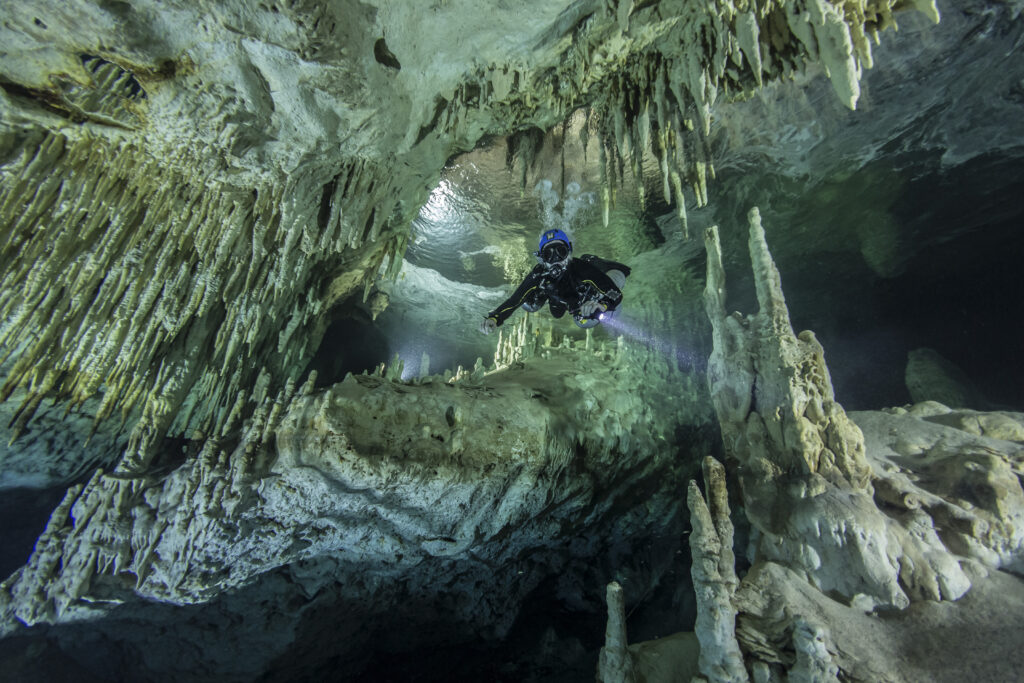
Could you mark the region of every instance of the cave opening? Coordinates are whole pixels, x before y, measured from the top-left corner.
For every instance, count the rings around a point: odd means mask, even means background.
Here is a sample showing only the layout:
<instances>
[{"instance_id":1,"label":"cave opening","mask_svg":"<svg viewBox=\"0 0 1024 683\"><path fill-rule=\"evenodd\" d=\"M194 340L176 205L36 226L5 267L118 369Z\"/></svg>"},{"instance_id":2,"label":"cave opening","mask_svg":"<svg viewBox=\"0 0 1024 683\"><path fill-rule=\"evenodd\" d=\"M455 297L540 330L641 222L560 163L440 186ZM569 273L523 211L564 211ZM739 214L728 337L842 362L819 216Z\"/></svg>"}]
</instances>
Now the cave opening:
<instances>
[{"instance_id":1,"label":"cave opening","mask_svg":"<svg viewBox=\"0 0 1024 683\"><path fill-rule=\"evenodd\" d=\"M351 306L340 307L327 317L330 321L315 352L307 367L306 376L312 371L317 371L317 388L327 387L343 380L348 373L355 374L374 371L380 364L389 362L392 357L392 342L375 323L369 314Z\"/></svg>"},{"instance_id":2,"label":"cave opening","mask_svg":"<svg viewBox=\"0 0 1024 683\"><path fill-rule=\"evenodd\" d=\"M874 292L883 323L902 326L908 350L931 347L965 373L977 401L976 409L1024 410L1024 361L1019 340L1024 336L1024 301L1020 272L1024 247L1024 181L1013 149L980 156L946 171L923 177L911 184L895 212L912 226L912 234L924 244L921 253L908 261L905 271L892 279L877 281Z\"/></svg>"},{"instance_id":3,"label":"cave opening","mask_svg":"<svg viewBox=\"0 0 1024 683\"><path fill-rule=\"evenodd\" d=\"M1024 183L1007 156L1000 152L947 168L940 167L934 155L921 155L915 174L895 199L890 211L899 226L900 265L882 278L861 259L831 259L796 261L784 254L779 258L796 327L814 330L825 348L839 401L850 411L908 404L921 399L912 395L907 387L908 358L921 349L932 349L951 365L941 364L957 383L963 384L969 404L958 406L979 410L1020 410L1024 403L1024 367L1018 341L1024 333L1024 299L1014 293L1020 289L1020 255L1024 253L1024 234L1018 229L1024 219Z\"/></svg>"},{"instance_id":4,"label":"cave opening","mask_svg":"<svg viewBox=\"0 0 1024 683\"><path fill-rule=\"evenodd\" d=\"M1013 149L980 155L961 164L944 164L941 153L918 151L875 160L854 174L810 182L803 188L786 179L774 178L752 181L731 171L723 172L712 193L712 215L703 220L721 224L723 248L734 256L727 261L729 308L747 313L758 309L744 254L743 214L751 203L761 204L769 246L779 268L794 329L813 331L823 346L839 402L848 410L871 410L916 402L907 385L908 358L920 349L932 349L948 362L947 371L966 387L969 408L1019 410L1024 404L1024 373L1018 348L1024 311L1017 272L1024 247L1024 234L1018 229L1024 217L1024 186Z\"/></svg>"}]
</instances>

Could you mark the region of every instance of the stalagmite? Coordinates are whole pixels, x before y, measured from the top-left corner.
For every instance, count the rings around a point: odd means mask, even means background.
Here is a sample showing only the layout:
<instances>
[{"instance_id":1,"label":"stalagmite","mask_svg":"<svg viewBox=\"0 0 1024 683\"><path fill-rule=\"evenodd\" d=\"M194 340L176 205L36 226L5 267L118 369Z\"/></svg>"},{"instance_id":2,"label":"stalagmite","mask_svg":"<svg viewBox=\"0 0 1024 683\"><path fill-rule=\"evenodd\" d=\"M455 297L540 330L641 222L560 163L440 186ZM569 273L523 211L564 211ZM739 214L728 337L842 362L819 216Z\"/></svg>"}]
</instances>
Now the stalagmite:
<instances>
[{"instance_id":1,"label":"stalagmite","mask_svg":"<svg viewBox=\"0 0 1024 683\"><path fill-rule=\"evenodd\" d=\"M690 510L692 530L690 542L692 558L692 576L697 599L697 618L695 629L700 645L699 669L708 680L740 683L749 680L735 634L736 609L732 601L737 585L732 547L733 530L729 515L724 471L720 463L709 457L704 460L704 477L707 502L694 481L690 482L686 502Z\"/></svg>"},{"instance_id":2,"label":"stalagmite","mask_svg":"<svg viewBox=\"0 0 1024 683\"><path fill-rule=\"evenodd\" d=\"M627 649L626 617L622 587L616 581L607 585L606 596L608 615L604 645L601 649L598 662L597 681L601 683L632 683L635 679L631 657Z\"/></svg>"},{"instance_id":3,"label":"stalagmite","mask_svg":"<svg viewBox=\"0 0 1024 683\"><path fill-rule=\"evenodd\" d=\"M794 336L782 292L780 276L768 252L757 209L750 211L750 247L760 312L743 321L725 314L723 273L717 236L712 229L706 239L708 253L707 310L713 324L715 347L707 374L727 449L744 464L741 474L747 516L764 535L759 549L769 559L793 565L823 591L834 590L851 600L904 607L909 600L902 587L915 587L911 594L957 599L970 585L960 567L936 539L911 538L898 521L886 517L874 506L862 433L835 401L821 349L809 331ZM902 564L896 560L902 554L916 560ZM782 483L781 472L789 472L787 484ZM789 500L782 515L779 500ZM916 586L933 586L921 593Z\"/></svg>"}]
</instances>

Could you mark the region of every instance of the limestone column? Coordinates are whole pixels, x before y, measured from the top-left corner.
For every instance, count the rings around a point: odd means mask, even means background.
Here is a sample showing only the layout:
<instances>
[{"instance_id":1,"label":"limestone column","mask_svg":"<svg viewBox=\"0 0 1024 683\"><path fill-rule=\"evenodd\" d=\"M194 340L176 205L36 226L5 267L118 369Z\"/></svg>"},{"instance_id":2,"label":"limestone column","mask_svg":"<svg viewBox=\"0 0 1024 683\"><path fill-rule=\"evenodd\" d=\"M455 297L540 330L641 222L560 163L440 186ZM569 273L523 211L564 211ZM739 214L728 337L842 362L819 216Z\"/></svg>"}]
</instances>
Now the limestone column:
<instances>
[{"instance_id":1,"label":"limestone column","mask_svg":"<svg viewBox=\"0 0 1024 683\"><path fill-rule=\"evenodd\" d=\"M733 539L733 527L729 515L724 467L717 461L708 456L703 463L704 478L707 500L702 495L695 481L690 481L687 500L691 515L692 532L690 538L692 561L691 573L697 600L697 615L695 630L700 646L698 669L708 681L727 683L742 683L749 680L735 633L736 613L733 597L738 584L732 547Z\"/></svg>"},{"instance_id":2,"label":"limestone column","mask_svg":"<svg viewBox=\"0 0 1024 683\"><path fill-rule=\"evenodd\" d=\"M627 648L628 644L625 622L624 600L621 585L614 581L608 584L606 591L606 598L608 609L605 644L599 655L597 678L598 683L632 683L635 679L632 660Z\"/></svg>"},{"instance_id":3,"label":"limestone column","mask_svg":"<svg viewBox=\"0 0 1024 683\"><path fill-rule=\"evenodd\" d=\"M898 585L899 566L893 556L886 520L874 505L863 435L836 401L822 349L812 332L793 333L779 275L768 249L758 209L749 211L749 249L759 310L753 315L726 314L725 278L717 227L710 228L704 237L708 257L705 307L713 327L713 348L708 367L709 388L721 428L726 455L737 460L745 514L761 534L758 558L777 561L805 574L822 591L833 591L849 598L866 595L872 604L903 606L909 601Z\"/></svg>"}]
</instances>

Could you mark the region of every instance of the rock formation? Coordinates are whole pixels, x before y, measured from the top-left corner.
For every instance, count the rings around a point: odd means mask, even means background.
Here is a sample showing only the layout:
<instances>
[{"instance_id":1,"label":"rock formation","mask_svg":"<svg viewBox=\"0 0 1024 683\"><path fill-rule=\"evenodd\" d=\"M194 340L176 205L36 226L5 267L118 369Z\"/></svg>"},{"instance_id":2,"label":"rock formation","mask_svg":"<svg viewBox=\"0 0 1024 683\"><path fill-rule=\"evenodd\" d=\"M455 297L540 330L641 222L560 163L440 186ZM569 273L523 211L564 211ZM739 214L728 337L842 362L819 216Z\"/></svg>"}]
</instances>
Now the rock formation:
<instances>
[{"instance_id":1,"label":"rock formation","mask_svg":"<svg viewBox=\"0 0 1024 683\"><path fill-rule=\"evenodd\" d=\"M811 332L793 333L777 270L769 253L757 208L749 212L749 246L760 310L751 316L725 314L726 289L716 228L707 232L708 272L705 300L714 331L715 346L708 369L709 384L729 460L735 465L744 515L754 529L748 553L753 564L738 583L732 553L733 532L723 467L711 457L704 462L706 501L693 481L690 486L694 586L698 597L699 671L711 681L781 680L836 681L841 676L856 680L898 680L939 675L922 662L892 662L863 646L886 635L865 636L863 630L898 631L884 622L868 627L860 614L907 608L911 601L959 600L972 586L972 578L1000 568L1019 574L1024 556L1024 538L1019 531L1024 509L1020 474L1024 471L1024 413L954 411L935 402L850 417L835 400L822 350ZM638 659L661 656L657 649L631 648ZM660 673L653 680L675 680Z\"/></svg>"},{"instance_id":2,"label":"rock formation","mask_svg":"<svg viewBox=\"0 0 1024 683\"><path fill-rule=\"evenodd\" d=\"M819 589L865 603L867 607L884 606L906 607L908 599L900 585L901 566L885 520L871 501L870 471L860 431L835 400L822 350L811 332L793 334L777 270L768 252L757 208L750 211L750 250L760 311L744 321L725 314L725 286L717 237L712 229L706 238L709 257L706 301L716 340L709 367L709 384L727 451L739 461L746 513L761 536L760 549L771 560L797 561ZM910 570L926 576L902 577L904 585L924 588L926 597L956 599L968 586L955 561L936 557L939 566L915 566Z\"/></svg>"},{"instance_id":3,"label":"rock formation","mask_svg":"<svg viewBox=\"0 0 1024 683\"><path fill-rule=\"evenodd\" d=\"M951 407L983 409L989 407L989 403L972 384L964 372L944 358L935 349L922 348L913 350L909 353L905 377L905 381L914 403L935 401Z\"/></svg>"},{"instance_id":4,"label":"rock formation","mask_svg":"<svg viewBox=\"0 0 1024 683\"><path fill-rule=\"evenodd\" d=\"M128 679L281 680L356 675L380 665L376 654L505 642L531 603L556 594L560 604L595 612L605 585L613 618L603 661L606 680L671 670L733 680L786 673L796 679L882 676L863 655L875 632L865 626L840 653L836 639L868 611L975 595L983 569L1021 571L1020 416L930 403L850 416L837 404L821 346L810 333L793 334L777 271L755 214L749 243L761 312L748 317L726 314L723 256L715 232L708 236L707 329L694 264L719 156L741 126L727 112L770 88L802 87L820 72L842 111L857 107L882 37L908 9L938 21L933 0L774 1L590 0L488 4L468 0L308 2L38 0L5 6L0 39L0 423L0 487L66 488L26 563L0 585L0 644L36 638L93 673L115 665ZM446 369L433 348L379 349L395 360L345 377L311 371L329 328L344 337L361 325L413 347L428 331L453 346L480 304L504 296L494 283L462 283L408 260L413 224L461 153L500 155L519 186L550 190L544 215L567 216L567 196L594 196L595 208L580 242L620 247L630 255L629 308L597 335L523 320L460 366ZM685 563L685 505L691 513L697 631L626 647L626 622ZM896 278L910 259L890 208L897 183L880 171L854 197L875 196L869 219L842 226L850 250L877 278ZM528 263L533 224L495 246L503 282ZM742 500L736 536L755 558L750 571L735 561L726 482ZM828 181L812 200L834 208L850 169L829 166ZM465 231L441 246L472 265ZM760 134L776 135L775 117L754 116ZM815 242L801 223L793 255ZM705 490L685 487L704 461ZM456 326L437 322L444 307L458 312ZM794 154L768 144L772 160ZM573 172L592 179L582 193Z\"/></svg>"},{"instance_id":5,"label":"rock formation","mask_svg":"<svg viewBox=\"0 0 1024 683\"><path fill-rule=\"evenodd\" d=\"M683 183L692 186L699 205L707 199L709 110L720 94L734 97L816 61L824 64L842 101L855 106L862 63L871 66L871 37L894 22L887 2L854 3L844 10L816 0L799 5L773 3L757 10L724 2L713 11L694 10L685 3L541 3L515 34L532 43L527 62L519 65L517 47L483 43L503 31L512 14L481 21L446 1L419 15L400 3L319 5L269 3L252 8L216 3L196 5L173 15L154 5L37 4L15 9L4 30L5 42L32 51L32 59L4 58L6 162L0 214L4 227L0 344L18 358L7 374L0 398L25 389L12 432L18 436L46 397L58 397L73 409L104 390L96 421L119 415L132 431L118 471L143 473L164 434L220 433L233 412L255 410L250 388L269 382L277 392L311 356L331 305L371 286L383 262L398 263L408 224L444 159L490 133L515 133L509 154L527 169L534 157L536 134L588 105L599 123L605 213L627 158L637 175L648 149L658 159L667 200L674 196L685 227ZM472 34L469 51L442 63L430 46ZM187 32L166 30L167 25L197 27ZM429 27L431 43L414 39ZM388 127L366 125L384 115Z\"/></svg>"},{"instance_id":6,"label":"rock formation","mask_svg":"<svg viewBox=\"0 0 1024 683\"><path fill-rule=\"evenodd\" d=\"M618 583L612 582L607 586L608 621L606 629L605 644L601 651L598 667L597 682L602 683L616 681L635 681L636 677L634 672L632 659L627 651L628 642L625 623L626 619L622 589Z\"/></svg>"},{"instance_id":7,"label":"rock formation","mask_svg":"<svg viewBox=\"0 0 1024 683\"><path fill-rule=\"evenodd\" d=\"M733 599L738 584L733 549L733 527L730 519L724 467L709 456L703 463L704 478L707 500L702 496L695 482L690 483L687 502L691 513L691 551L694 559L692 575L697 596L698 612L695 629L700 645L698 669L712 680L735 681L746 681L747 677L741 652L735 636L736 614Z\"/></svg>"},{"instance_id":8,"label":"rock formation","mask_svg":"<svg viewBox=\"0 0 1024 683\"><path fill-rule=\"evenodd\" d=\"M592 557L603 536L636 537L672 528L672 488L680 485L683 472L670 454L680 446L666 431L678 418L679 403L651 410L645 400L666 390L653 382L640 392L615 391L652 359L649 353L585 339L576 344L534 330L526 318L499 347L498 366L401 382L401 367L349 378L325 391L312 391L313 380L288 390L241 428L239 439L208 439L197 454L168 474L128 478L98 471L85 486L73 487L53 515L28 565L2 585L9 635L17 624L68 623L98 619L128 605L145 615L145 600L187 605L207 602L284 567L302 595L313 596L328 588L336 601L372 602L369 614L395 610L413 623L422 618L402 603L432 604L446 611L456 633L486 629L498 635L510 628L516 604L546 576ZM227 675L258 671L281 651L270 649ZM445 605L453 585L466 587L458 605ZM201 661L182 661L180 672L203 670ZM345 651L354 650L367 634L354 633ZM340 628L354 628L355 616L338 622ZM678 374L666 371L662 382L679 382ZM301 620L300 612L278 618Z\"/></svg>"}]
</instances>

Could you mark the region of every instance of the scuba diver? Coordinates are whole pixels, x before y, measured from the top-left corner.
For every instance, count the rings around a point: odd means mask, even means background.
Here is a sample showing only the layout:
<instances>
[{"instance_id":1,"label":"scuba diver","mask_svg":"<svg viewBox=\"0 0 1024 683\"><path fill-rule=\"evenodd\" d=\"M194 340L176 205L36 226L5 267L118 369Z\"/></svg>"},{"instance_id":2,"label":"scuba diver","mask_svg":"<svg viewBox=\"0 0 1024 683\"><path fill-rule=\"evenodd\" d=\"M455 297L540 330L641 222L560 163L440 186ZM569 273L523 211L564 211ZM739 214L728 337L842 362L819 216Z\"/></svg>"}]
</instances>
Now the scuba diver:
<instances>
[{"instance_id":1,"label":"scuba diver","mask_svg":"<svg viewBox=\"0 0 1024 683\"><path fill-rule=\"evenodd\" d=\"M547 302L551 313L555 318L560 318L569 310L578 326L588 328L597 325L604 315L616 309L622 300L622 288L631 269L623 264L586 254L579 258L572 257L572 244L565 232L556 229L545 231L540 237L538 250L535 254L539 262L509 298L486 316L480 327L481 333L490 334L520 307L529 312L539 311Z\"/></svg>"}]
</instances>

